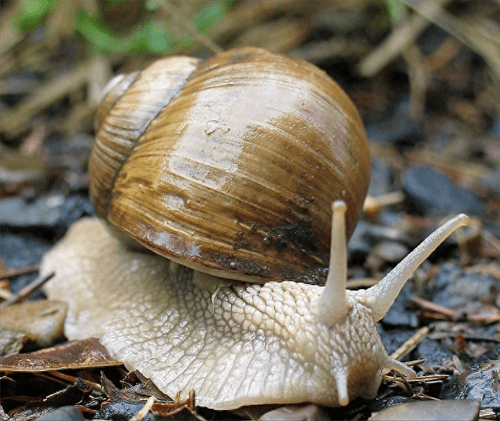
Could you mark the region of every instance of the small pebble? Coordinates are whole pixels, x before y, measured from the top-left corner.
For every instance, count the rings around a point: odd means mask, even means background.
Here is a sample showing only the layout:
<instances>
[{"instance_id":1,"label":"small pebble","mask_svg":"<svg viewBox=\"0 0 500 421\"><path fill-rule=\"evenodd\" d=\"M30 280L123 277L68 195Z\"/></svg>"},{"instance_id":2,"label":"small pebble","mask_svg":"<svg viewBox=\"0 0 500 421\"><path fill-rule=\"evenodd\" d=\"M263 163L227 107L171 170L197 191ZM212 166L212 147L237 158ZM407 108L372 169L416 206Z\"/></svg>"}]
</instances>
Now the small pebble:
<instances>
[{"instance_id":1,"label":"small pebble","mask_svg":"<svg viewBox=\"0 0 500 421\"><path fill-rule=\"evenodd\" d=\"M30 337L25 333L14 330L6 329L3 326L0 330L0 356L6 356L19 353L24 346L24 343L27 337Z\"/></svg>"},{"instance_id":2,"label":"small pebble","mask_svg":"<svg viewBox=\"0 0 500 421\"><path fill-rule=\"evenodd\" d=\"M466 399L468 400L429 401L411 402L389 408L374 414L368 419L371 421L411 420L442 421L474 421L478 419L481 403L480 399Z\"/></svg>"},{"instance_id":3,"label":"small pebble","mask_svg":"<svg viewBox=\"0 0 500 421\"><path fill-rule=\"evenodd\" d=\"M309 404L311 405L301 405L297 406L293 405L287 405L265 413L259 419L259 421L301 421L305 420L312 421L326 421L330 419L326 413L317 405Z\"/></svg>"},{"instance_id":4,"label":"small pebble","mask_svg":"<svg viewBox=\"0 0 500 421\"><path fill-rule=\"evenodd\" d=\"M411 300L413 293L409 284L407 282L404 286L393 304L382 320L383 326L400 327L408 327L415 328L419 326L419 321L414 311L412 311L413 303Z\"/></svg>"},{"instance_id":5,"label":"small pebble","mask_svg":"<svg viewBox=\"0 0 500 421\"><path fill-rule=\"evenodd\" d=\"M481 181L483 186L484 186L492 191L498 195L500 195L500 171L495 171L491 170L485 174Z\"/></svg>"},{"instance_id":6,"label":"small pebble","mask_svg":"<svg viewBox=\"0 0 500 421\"><path fill-rule=\"evenodd\" d=\"M409 101L400 101L396 106L394 110L390 110L386 115L381 115L379 120L374 122L367 122L366 127L367 133L370 141L377 142L393 143L401 147L414 145L425 139L425 131L422 123L411 119L409 109L410 106Z\"/></svg>"},{"instance_id":7,"label":"small pebble","mask_svg":"<svg viewBox=\"0 0 500 421\"><path fill-rule=\"evenodd\" d=\"M380 323L377 327L377 330L381 337L382 342L388 354L391 354L397 350L404 343L414 335L414 331L409 329L405 327L401 328L396 328L392 327L385 329ZM406 356L404 360L408 360Z\"/></svg>"},{"instance_id":8,"label":"small pebble","mask_svg":"<svg viewBox=\"0 0 500 421\"><path fill-rule=\"evenodd\" d=\"M389 161L386 162L374 156L371 167L371 174L369 188L369 194L373 196L380 196L394 190L394 176L392 167Z\"/></svg>"},{"instance_id":9,"label":"small pebble","mask_svg":"<svg viewBox=\"0 0 500 421\"><path fill-rule=\"evenodd\" d=\"M50 411L39 417L34 420L35 421L84 421L85 419L81 411L72 406L64 406L54 410Z\"/></svg>"},{"instance_id":10,"label":"small pebble","mask_svg":"<svg viewBox=\"0 0 500 421\"><path fill-rule=\"evenodd\" d=\"M64 197L60 195L48 195L46 196L41 196L31 201L27 201L23 198L19 197L7 197L0 200L0 225L16 227L39 227L43 226L48 227L54 226L60 217L60 211L64 203Z\"/></svg>"},{"instance_id":11,"label":"small pebble","mask_svg":"<svg viewBox=\"0 0 500 421\"><path fill-rule=\"evenodd\" d=\"M372 254L386 262L393 263L398 263L408 254L409 250L405 245L398 243L390 241L384 241L377 244L372 250Z\"/></svg>"},{"instance_id":12,"label":"small pebble","mask_svg":"<svg viewBox=\"0 0 500 421\"><path fill-rule=\"evenodd\" d=\"M29 201L21 197L7 197L0 200L0 224L7 227L26 228L41 227L58 231L57 235L62 236L69 226L78 219L84 216L94 215L94 211L88 196L76 193L68 196L56 195L45 195Z\"/></svg>"},{"instance_id":13,"label":"small pebble","mask_svg":"<svg viewBox=\"0 0 500 421\"><path fill-rule=\"evenodd\" d=\"M99 419L112 420L128 420L134 416L144 406L144 402L135 402L115 401L117 402L112 402L102 407L95 416ZM146 421L153 421L157 419L156 417L149 413L141 420Z\"/></svg>"}]
</instances>

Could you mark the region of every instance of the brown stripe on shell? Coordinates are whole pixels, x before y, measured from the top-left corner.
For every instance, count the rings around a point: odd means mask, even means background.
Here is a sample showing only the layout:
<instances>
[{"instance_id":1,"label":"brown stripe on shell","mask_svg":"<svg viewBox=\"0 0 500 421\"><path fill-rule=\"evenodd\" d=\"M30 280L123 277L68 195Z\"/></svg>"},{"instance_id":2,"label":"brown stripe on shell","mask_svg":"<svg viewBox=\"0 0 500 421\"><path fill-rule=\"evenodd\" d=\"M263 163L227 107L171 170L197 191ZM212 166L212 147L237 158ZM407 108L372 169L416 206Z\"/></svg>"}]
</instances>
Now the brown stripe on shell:
<instances>
[{"instance_id":1,"label":"brown stripe on shell","mask_svg":"<svg viewBox=\"0 0 500 421\"><path fill-rule=\"evenodd\" d=\"M139 138L156 116L179 91L200 60L187 57L172 56L157 61L141 72L125 76L117 83L109 82L113 85L101 103L96 117L96 138L89 164L90 182L90 194L98 216L106 217L115 179L125 161Z\"/></svg>"}]
</instances>

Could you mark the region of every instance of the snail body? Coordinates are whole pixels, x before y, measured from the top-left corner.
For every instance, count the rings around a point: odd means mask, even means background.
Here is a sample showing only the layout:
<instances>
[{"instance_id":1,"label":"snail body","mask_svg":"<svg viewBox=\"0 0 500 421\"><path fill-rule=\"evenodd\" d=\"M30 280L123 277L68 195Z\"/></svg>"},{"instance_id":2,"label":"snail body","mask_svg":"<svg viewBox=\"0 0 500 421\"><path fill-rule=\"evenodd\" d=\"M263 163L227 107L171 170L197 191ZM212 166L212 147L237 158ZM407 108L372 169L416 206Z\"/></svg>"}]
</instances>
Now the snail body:
<instances>
[{"instance_id":1,"label":"snail body","mask_svg":"<svg viewBox=\"0 0 500 421\"><path fill-rule=\"evenodd\" d=\"M330 406L345 405L356 396L374 397L384 371L392 369L412 377L415 372L387 355L374 324L384 316L413 270L455 229L467 223L466 215L459 215L432 234L375 287L357 292L346 291L346 241L361 208L369 177L369 160L366 139L357 111L345 95L323 72L308 64L255 49L230 51L201 63L194 59L174 57L169 76L162 73L167 63L159 61L147 73L124 76L112 82L97 117L97 137L90 163L90 192L97 213L111 225L162 256L131 250L106 230L102 219L83 219L72 226L64 239L42 259L41 274L56 273L46 286L48 297L68 301L69 308L65 331L70 340L96 335L113 356L152 380L165 394L186 398L193 389L199 405L221 410L252 404L310 402ZM169 82L159 84L155 69ZM137 120L126 113L127 107L136 111ZM149 99L136 110L139 99ZM160 98L148 90L162 91Z\"/></svg>"},{"instance_id":2,"label":"snail body","mask_svg":"<svg viewBox=\"0 0 500 421\"><path fill-rule=\"evenodd\" d=\"M196 405L218 409L230 409L253 404L309 402L330 406L338 406L357 396L373 397L380 383L382 367L388 368L393 365L380 341L368 308L360 304L350 292L346 297L352 309L344 322L331 331L327 324L314 322L313 303L320 297L323 287L290 281L255 284L237 281L219 288L216 293L199 286L193 280L193 270L181 265L173 265L168 259L127 249L113 236L109 235L102 222L96 219L86 219L74 224L64 241L45 258L44 268L55 271L57 277L67 283L52 281L46 288L48 295L69 302L69 311L64 333L71 339L97 337L114 358L148 378L169 396L187 399L190 390L195 390ZM54 264L67 252L79 257L62 268ZM343 385L344 393L339 401L336 376ZM110 278L114 279L112 289L108 286Z\"/></svg>"}]
</instances>

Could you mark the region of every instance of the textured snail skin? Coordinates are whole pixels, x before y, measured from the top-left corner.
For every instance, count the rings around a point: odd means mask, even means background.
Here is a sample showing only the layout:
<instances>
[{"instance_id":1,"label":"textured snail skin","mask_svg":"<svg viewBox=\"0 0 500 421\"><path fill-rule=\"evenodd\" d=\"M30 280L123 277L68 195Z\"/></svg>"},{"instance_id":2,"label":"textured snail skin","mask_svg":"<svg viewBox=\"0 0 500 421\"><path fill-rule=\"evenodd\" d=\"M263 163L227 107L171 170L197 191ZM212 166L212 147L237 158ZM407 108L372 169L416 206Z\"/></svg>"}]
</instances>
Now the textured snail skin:
<instances>
[{"instance_id":1,"label":"textured snail skin","mask_svg":"<svg viewBox=\"0 0 500 421\"><path fill-rule=\"evenodd\" d=\"M310 311L312 299L319 297L322 287L292 282L270 282L263 285L239 282L221 287L213 297L211 291L198 288L193 282L193 270L179 265L172 271L168 260L154 255L127 251L114 237L110 236L102 222L94 218L76 222L63 241L44 258L43 272L56 271L56 277L46 288L47 295L69 302L70 307L65 332L69 339L97 337L113 356L152 380L162 390L173 398L181 390L181 398L186 398L190 389L196 390L197 404L218 409L228 409L251 404L309 402L337 407L337 388L333 373L337 370L349 370L349 396L373 397L380 382L380 368L392 365L377 333L369 310L354 299L355 293L349 293L348 298L353 308L342 330L335 329L332 333L325 324L316 324Z\"/></svg>"},{"instance_id":2,"label":"textured snail skin","mask_svg":"<svg viewBox=\"0 0 500 421\"><path fill-rule=\"evenodd\" d=\"M356 397L373 397L380 383L382 372L392 368L406 375L415 376L413 371L387 355L374 324L385 314L412 271L456 228L467 223L466 215L459 215L441 227L400 263L386 278L370 289L359 291L336 291L346 305L333 308L322 308L319 304L327 289L342 286L341 282L329 278L325 287L293 282L269 282L263 285L229 281L215 282L216 289L207 288L213 278L158 256L129 250L105 229L104 223L96 219L82 219L72 226L64 239L44 257L41 267L42 275L54 271L56 275L45 288L49 298L67 301L69 308L65 331L69 340L97 336L112 356L149 378L166 394L186 398L191 389L196 390L197 404L216 409L229 409L252 404L310 402L330 406L345 405Z\"/></svg>"}]
</instances>

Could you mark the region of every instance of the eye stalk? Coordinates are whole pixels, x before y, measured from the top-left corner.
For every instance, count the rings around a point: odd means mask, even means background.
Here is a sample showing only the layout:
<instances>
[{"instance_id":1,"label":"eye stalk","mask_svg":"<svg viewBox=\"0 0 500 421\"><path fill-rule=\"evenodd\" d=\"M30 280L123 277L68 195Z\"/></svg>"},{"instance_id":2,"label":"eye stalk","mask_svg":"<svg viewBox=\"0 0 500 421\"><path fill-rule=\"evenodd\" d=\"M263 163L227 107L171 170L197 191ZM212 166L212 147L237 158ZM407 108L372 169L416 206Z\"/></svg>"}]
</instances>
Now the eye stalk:
<instances>
[{"instance_id":1,"label":"eye stalk","mask_svg":"<svg viewBox=\"0 0 500 421\"><path fill-rule=\"evenodd\" d=\"M332 203L332 218L331 241L329 269L324 291L319 300L318 305L315 309L318 319L330 327L336 324L343 322L348 311L350 310L346 294L347 262L347 252L345 222L345 215L348 207L344 201L339 200Z\"/></svg>"}]
</instances>

